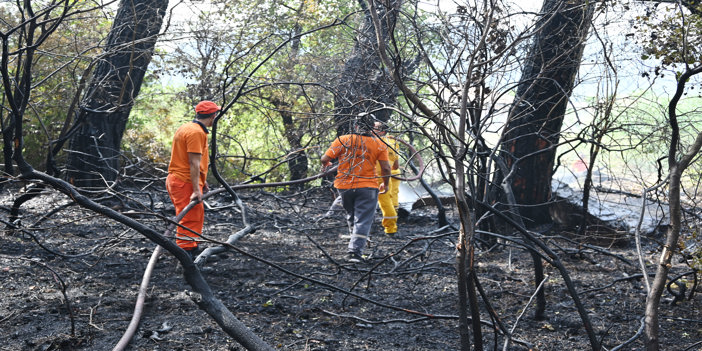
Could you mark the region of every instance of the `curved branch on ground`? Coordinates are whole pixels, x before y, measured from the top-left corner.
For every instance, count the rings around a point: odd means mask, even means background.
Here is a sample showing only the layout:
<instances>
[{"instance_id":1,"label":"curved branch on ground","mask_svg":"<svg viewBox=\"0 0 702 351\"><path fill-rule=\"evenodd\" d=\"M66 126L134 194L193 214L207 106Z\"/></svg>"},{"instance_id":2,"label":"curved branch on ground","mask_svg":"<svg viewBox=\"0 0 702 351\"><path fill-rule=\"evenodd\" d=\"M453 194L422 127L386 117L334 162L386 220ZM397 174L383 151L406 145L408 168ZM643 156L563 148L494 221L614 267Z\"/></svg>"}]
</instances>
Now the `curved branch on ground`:
<instances>
[{"instance_id":1,"label":"curved branch on ground","mask_svg":"<svg viewBox=\"0 0 702 351\"><path fill-rule=\"evenodd\" d=\"M234 315L215 295L207 282L188 254L171 240L163 236L150 227L121 213L95 202L77 191L77 189L67 182L32 169L25 169L21 177L25 179L32 179L41 180L58 191L67 195L82 207L116 221L133 229L152 241L161 246L175 256L180 262L184 269L183 275L186 281L191 287L196 295L192 298L200 308L211 316L224 331L244 347L250 350L272 350L271 346L266 343L241 322Z\"/></svg>"}]
</instances>

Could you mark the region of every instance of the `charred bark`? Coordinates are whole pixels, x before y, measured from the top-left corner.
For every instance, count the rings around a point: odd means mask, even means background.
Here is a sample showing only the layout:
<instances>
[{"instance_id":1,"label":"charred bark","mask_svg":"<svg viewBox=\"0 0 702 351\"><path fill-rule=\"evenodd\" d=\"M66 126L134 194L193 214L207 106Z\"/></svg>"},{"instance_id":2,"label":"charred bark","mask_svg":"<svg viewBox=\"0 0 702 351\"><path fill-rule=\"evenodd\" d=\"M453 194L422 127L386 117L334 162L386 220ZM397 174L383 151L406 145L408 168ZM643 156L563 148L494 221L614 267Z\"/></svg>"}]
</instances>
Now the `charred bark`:
<instances>
[{"instance_id":1,"label":"charred bark","mask_svg":"<svg viewBox=\"0 0 702 351\"><path fill-rule=\"evenodd\" d=\"M282 120L284 128L284 135L290 148L290 152L287 156L286 161L290 174L290 180L294 181L306 178L309 167L308 166L309 161L302 145L302 138L303 132L298 128L296 128L292 110L292 105L282 99L272 98L270 100L277 110ZM304 183L296 183L290 186L292 190L302 190L304 187Z\"/></svg>"},{"instance_id":2,"label":"charred bark","mask_svg":"<svg viewBox=\"0 0 702 351\"><path fill-rule=\"evenodd\" d=\"M378 42L376 36L376 29L372 20L370 10L364 0L360 0L359 3L363 10L363 22L349 58L345 63L338 88L334 100L337 135L344 135L351 131L354 123L359 123L372 126L373 119L385 122L389 120L392 110L387 107L395 104L398 90L393 81L392 77L384 67L378 52ZM376 0L369 1L376 1L376 7L380 21L379 33L386 42L396 24L401 0L391 0L386 3Z\"/></svg>"},{"instance_id":3,"label":"charred bark","mask_svg":"<svg viewBox=\"0 0 702 351\"><path fill-rule=\"evenodd\" d=\"M107 41L105 56L99 61L81 105L77 120L79 128L70 141L67 179L73 184L80 187L102 188L117 180L120 167L120 146L130 111L138 94L150 60L169 0L122 0Z\"/></svg>"},{"instance_id":4,"label":"charred bark","mask_svg":"<svg viewBox=\"0 0 702 351\"><path fill-rule=\"evenodd\" d=\"M593 13L593 6L591 2L581 1L545 0L541 12L543 17L537 25L538 30L533 40L504 132L504 137L500 147L501 155L510 169L509 182L514 192L515 198L520 208L519 212L529 227L551 222L547 204L551 199L551 178L556 155L556 149L568 101L573 89L575 80L583 53L585 38L588 32ZM496 184L509 175L498 172Z\"/></svg>"}]
</instances>

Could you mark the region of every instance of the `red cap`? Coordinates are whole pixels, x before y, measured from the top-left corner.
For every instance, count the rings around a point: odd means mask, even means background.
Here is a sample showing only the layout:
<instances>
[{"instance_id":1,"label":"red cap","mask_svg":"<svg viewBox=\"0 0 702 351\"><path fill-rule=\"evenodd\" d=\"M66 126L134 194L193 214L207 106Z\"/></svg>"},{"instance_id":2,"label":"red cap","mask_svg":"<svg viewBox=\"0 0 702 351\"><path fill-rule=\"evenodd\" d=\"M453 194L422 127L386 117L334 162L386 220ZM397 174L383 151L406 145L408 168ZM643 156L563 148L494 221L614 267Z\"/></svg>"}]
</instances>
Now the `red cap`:
<instances>
[{"instance_id":1,"label":"red cap","mask_svg":"<svg viewBox=\"0 0 702 351\"><path fill-rule=\"evenodd\" d=\"M196 113L201 114L211 114L221 110L221 107L217 105L213 102L211 101L205 100L198 103L195 108Z\"/></svg>"}]
</instances>

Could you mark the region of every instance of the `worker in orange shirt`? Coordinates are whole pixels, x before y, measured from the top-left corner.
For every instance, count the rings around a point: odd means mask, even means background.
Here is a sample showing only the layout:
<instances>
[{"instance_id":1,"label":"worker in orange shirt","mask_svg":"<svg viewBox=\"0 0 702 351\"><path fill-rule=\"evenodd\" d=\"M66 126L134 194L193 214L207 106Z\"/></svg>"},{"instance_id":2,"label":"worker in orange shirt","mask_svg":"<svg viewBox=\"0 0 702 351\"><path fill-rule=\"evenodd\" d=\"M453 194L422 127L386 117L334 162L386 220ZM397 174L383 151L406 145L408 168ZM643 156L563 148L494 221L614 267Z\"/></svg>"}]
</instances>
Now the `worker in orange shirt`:
<instances>
[{"instance_id":1,"label":"worker in orange shirt","mask_svg":"<svg viewBox=\"0 0 702 351\"><path fill-rule=\"evenodd\" d=\"M198 103L195 108L196 118L191 122L186 123L177 129L173 139L172 152L166 180L166 187L176 211L176 217L192 201L199 202L182 219L176 233L176 244L187 252L194 258L198 248L198 241L199 235L202 231L204 222L204 207L202 203L203 194L209 190L206 180L207 176L209 157L207 136L209 132L208 128L212 126L217 113L222 108L213 102L205 100Z\"/></svg>"},{"instance_id":2,"label":"worker in orange shirt","mask_svg":"<svg viewBox=\"0 0 702 351\"><path fill-rule=\"evenodd\" d=\"M378 196L378 203L383 215L382 225L384 229L385 234L392 237L398 232L397 222L398 217L397 210L399 206L399 201L398 197L400 180L390 176L388 190ZM399 157L397 153L398 147L398 141L393 137L387 135L387 125L381 122L375 122L374 129L374 135L380 138L383 143L387 146L388 156L388 161L391 166L391 175L400 174L399 165ZM379 163L376 169L378 175L381 176L381 168ZM381 182L380 177L377 181Z\"/></svg>"},{"instance_id":3,"label":"worker in orange shirt","mask_svg":"<svg viewBox=\"0 0 702 351\"><path fill-rule=\"evenodd\" d=\"M370 232L377 205L378 194L386 192L389 184L390 168L388 161L387 146L379 139L372 136L372 124L360 123L355 132L336 138L321 158L322 172L330 166L333 159L338 159L338 167L334 185L339 191L351 230L351 235L348 246L348 262L356 263L364 260L363 254ZM378 184L376 173L376 163L380 163L382 183Z\"/></svg>"}]
</instances>

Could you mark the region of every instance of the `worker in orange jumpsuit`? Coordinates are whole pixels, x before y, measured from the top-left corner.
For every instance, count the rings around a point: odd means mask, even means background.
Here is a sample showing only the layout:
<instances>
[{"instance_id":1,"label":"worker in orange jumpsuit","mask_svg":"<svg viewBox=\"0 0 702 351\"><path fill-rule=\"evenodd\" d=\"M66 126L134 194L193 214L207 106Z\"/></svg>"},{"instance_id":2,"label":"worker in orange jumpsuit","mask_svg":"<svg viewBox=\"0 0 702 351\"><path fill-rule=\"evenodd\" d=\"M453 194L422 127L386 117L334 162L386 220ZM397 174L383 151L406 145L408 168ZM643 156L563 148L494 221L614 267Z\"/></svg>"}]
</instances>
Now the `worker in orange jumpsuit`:
<instances>
[{"instance_id":1,"label":"worker in orange jumpsuit","mask_svg":"<svg viewBox=\"0 0 702 351\"><path fill-rule=\"evenodd\" d=\"M394 236L398 229L397 225L399 201L398 197L400 180L393 177L389 179L389 189L384 193L379 194L378 199L378 203L383 215L382 224L385 234L389 236ZM394 175L400 174L399 165L399 157L397 153L398 147L398 142L394 137L387 135L387 125L381 122L375 122L374 129L374 134L381 138L382 142L387 145L388 157L388 161L391 166L391 174ZM376 168L377 175L381 176L381 169L379 163ZM382 182L381 177L378 182Z\"/></svg>"},{"instance_id":2,"label":"worker in orange jumpsuit","mask_svg":"<svg viewBox=\"0 0 702 351\"><path fill-rule=\"evenodd\" d=\"M203 194L209 190L206 180L207 176L209 156L207 136L217 114L222 109L212 101L201 101L195 107L196 117L193 121L184 124L178 128L174 136L171 155L166 182L166 187L176 211L176 217L192 201L199 202L180 220L176 235L176 244L194 257L198 247L198 241L199 235L202 231L204 222L204 207L202 203Z\"/></svg>"},{"instance_id":3,"label":"worker in orange jumpsuit","mask_svg":"<svg viewBox=\"0 0 702 351\"><path fill-rule=\"evenodd\" d=\"M377 205L378 194L387 192L391 168L387 160L387 146L376 137L372 136L372 125L361 124L355 132L336 138L321 158L322 172L330 166L333 159L339 159L334 186L340 193L343 206L347 213L347 218L351 231L347 254L347 261L354 263L364 261L363 254L370 232ZM380 164L382 181L379 187L375 170L377 162Z\"/></svg>"}]
</instances>

